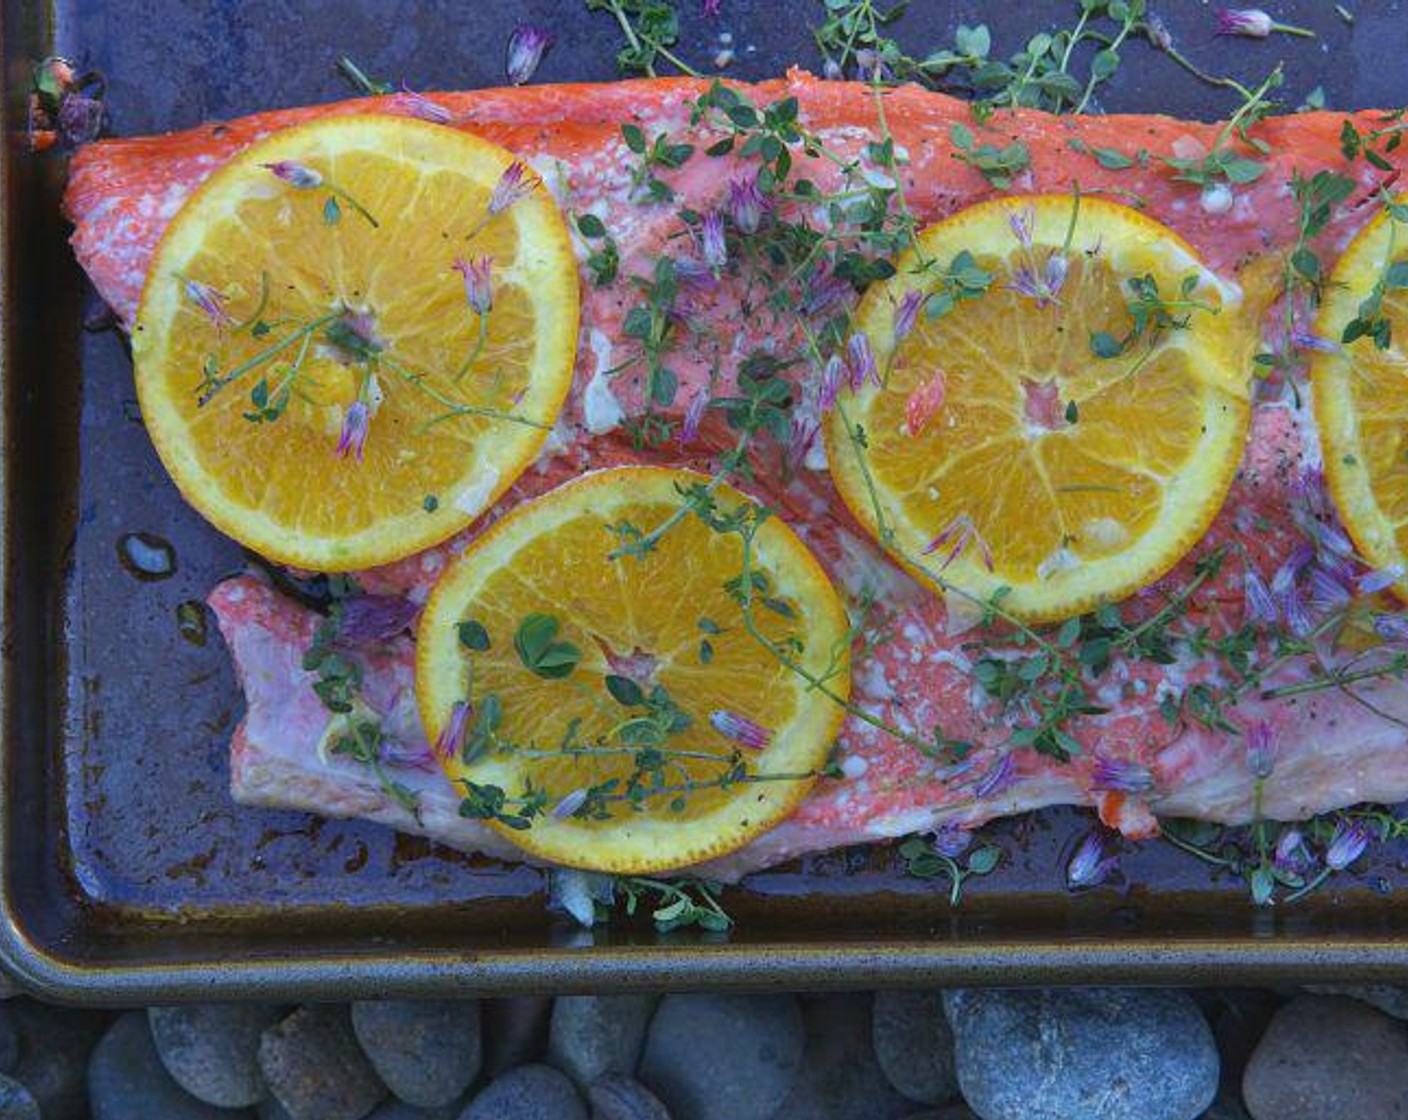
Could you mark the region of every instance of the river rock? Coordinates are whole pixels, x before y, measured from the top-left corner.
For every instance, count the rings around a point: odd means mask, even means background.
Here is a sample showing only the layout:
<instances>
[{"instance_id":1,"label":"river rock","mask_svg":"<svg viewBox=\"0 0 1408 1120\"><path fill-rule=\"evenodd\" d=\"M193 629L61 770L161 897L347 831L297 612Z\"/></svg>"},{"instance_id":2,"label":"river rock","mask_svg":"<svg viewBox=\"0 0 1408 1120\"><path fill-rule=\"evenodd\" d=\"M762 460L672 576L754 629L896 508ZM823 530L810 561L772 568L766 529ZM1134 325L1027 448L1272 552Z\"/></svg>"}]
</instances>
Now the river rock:
<instances>
[{"instance_id":1,"label":"river rock","mask_svg":"<svg viewBox=\"0 0 1408 1120\"><path fill-rule=\"evenodd\" d=\"M256 1057L262 1032L279 1020L279 1009L262 1004L201 1004L195 1005L148 1008L150 1029L161 1062L179 1085L193 1096L220 1107L231 1108L251 1106L265 1096L265 1088Z\"/></svg>"},{"instance_id":2,"label":"river rock","mask_svg":"<svg viewBox=\"0 0 1408 1120\"><path fill-rule=\"evenodd\" d=\"M1408 988L1388 985L1307 985L1306 990L1317 994L1342 995L1365 1002L1398 1019L1408 1020Z\"/></svg>"},{"instance_id":3,"label":"river rock","mask_svg":"<svg viewBox=\"0 0 1408 1120\"><path fill-rule=\"evenodd\" d=\"M609 1075L590 1085L585 1092L591 1111L591 1120L671 1120L670 1114L662 1102L640 1083L631 1078L617 1075Z\"/></svg>"},{"instance_id":4,"label":"river rock","mask_svg":"<svg viewBox=\"0 0 1408 1120\"><path fill-rule=\"evenodd\" d=\"M352 1004L352 1021L359 1043L382 1080L401 1101L423 1108L440 1107L460 1099L478 1075L482 1064L480 1006L476 1001L371 1001Z\"/></svg>"},{"instance_id":5,"label":"river rock","mask_svg":"<svg viewBox=\"0 0 1408 1120\"><path fill-rule=\"evenodd\" d=\"M208 1120L228 1120L251 1115L247 1112L222 1109L191 1096L172 1078L161 1061L152 1038L146 1015L140 1012L131 1012L118 1019L94 1050L88 1068L88 1096L93 1120Z\"/></svg>"},{"instance_id":6,"label":"river rock","mask_svg":"<svg viewBox=\"0 0 1408 1120\"><path fill-rule=\"evenodd\" d=\"M965 1105L959 1104L907 1115L903 1120L982 1120Z\"/></svg>"},{"instance_id":7,"label":"river rock","mask_svg":"<svg viewBox=\"0 0 1408 1120\"><path fill-rule=\"evenodd\" d=\"M558 996L552 1012L547 1051L548 1061L581 1085L585 1086L609 1074L630 1075L635 1071L656 1001L655 997L646 994Z\"/></svg>"},{"instance_id":8,"label":"river rock","mask_svg":"<svg viewBox=\"0 0 1408 1120\"><path fill-rule=\"evenodd\" d=\"M491 1077L518 1066L538 1062L545 1053L554 1001L550 997L526 996L486 1000L483 1007L484 1029L484 1073Z\"/></svg>"},{"instance_id":9,"label":"river rock","mask_svg":"<svg viewBox=\"0 0 1408 1120\"><path fill-rule=\"evenodd\" d=\"M531 1064L510 1070L501 1075L475 1096L468 1108L462 1114L460 1120L588 1120L587 1111L573 1083L561 1072L547 1065Z\"/></svg>"},{"instance_id":10,"label":"river rock","mask_svg":"<svg viewBox=\"0 0 1408 1120\"><path fill-rule=\"evenodd\" d=\"M873 1045L880 1066L895 1089L912 1100L933 1105L947 1104L958 1096L953 1035L944 1013L942 993L937 991L881 991L875 995Z\"/></svg>"},{"instance_id":11,"label":"river rock","mask_svg":"<svg viewBox=\"0 0 1408 1120\"><path fill-rule=\"evenodd\" d=\"M966 1103L985 1120L1194 1120L1213 1100L1218 1088L1219 1058L1207 1023L1188 994L1169 990L1087 988L1047 990L963 990L946 993L945 1007L954 1035L958 1079Z\"/></svg>"},{"instance_id":12,"label":"river rock","mask_svg":"<svg viewBox=\"0 0 1408 1120\"><path fill-rule=\"evenodd\" d=\"M263 1033L258 1054L260 1068L268 1088L294 1120L362 1120L385 1095L385 1089L358 1045L345 1007L309 1007L300 1009Z\"/></svg>"},{"instance_id":13,"label":"river rock","mask_svg":"<svg viewBox=\"0 0 1408 1120\"><path fill-rule=\"evenodd\" d=\"M753 996L724 994L664 996L650 1025L638 1075L640 1080L664 1102L676 1120L766 1120L784 1103L800 1070L805 1044L805 1028L798 1000L790 995Z\"/></svg>"},{"instance_id":14,"label":"river rock","mask_svg":"<svg viewBox=\"0 0 1408 1120\"><path fill-rule=\"evenodd\" d=\"M916 1103L903 1097L888 1081L872 1048L872 1022L873 998L868 994L828 994L801 997L806 1039L801 1071L788 1096L771 1120L897 1120L913 1111Z\"/></svg>"},{"instance_id":15,"label":"river rock","mask_svg":"<svg viewBox=\"0 0 1408 1120\"><path fill-rule=\"evenodd\" d=\"M1276 1014L1248 1064L1243 1081L1243 1098L1253 1120L1356 1120L1360 1117L1408 1119L1408 1027L1360 1001L1338 996L1303 995L1291 1001Z\"/></svg>"}]
</instances>

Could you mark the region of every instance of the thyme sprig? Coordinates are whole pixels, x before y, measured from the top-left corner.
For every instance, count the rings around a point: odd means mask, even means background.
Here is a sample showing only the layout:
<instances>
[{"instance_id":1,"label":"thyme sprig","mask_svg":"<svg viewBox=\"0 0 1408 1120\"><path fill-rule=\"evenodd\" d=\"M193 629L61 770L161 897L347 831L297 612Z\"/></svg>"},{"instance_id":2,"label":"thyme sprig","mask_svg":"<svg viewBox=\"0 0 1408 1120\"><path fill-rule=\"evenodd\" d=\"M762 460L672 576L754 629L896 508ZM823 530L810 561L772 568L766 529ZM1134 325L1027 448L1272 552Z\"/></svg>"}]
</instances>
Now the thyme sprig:
<instances>
[{"instance_id":1,"label":"thyme sprig","mask_svg":"<svg viewBox=\"0 0 1408 1120\"><path fill-rule=\"evenodd\" d=\"M625 74L642 74L652 77L657 76L657 66L662 58L681 73L696 77L701 74L674 52L679 36L678 15L673 4L666 0L585 0L588 11L607 12L615 19L626 41L616 57L618 69Z\"/></svg>"}]
</instances>

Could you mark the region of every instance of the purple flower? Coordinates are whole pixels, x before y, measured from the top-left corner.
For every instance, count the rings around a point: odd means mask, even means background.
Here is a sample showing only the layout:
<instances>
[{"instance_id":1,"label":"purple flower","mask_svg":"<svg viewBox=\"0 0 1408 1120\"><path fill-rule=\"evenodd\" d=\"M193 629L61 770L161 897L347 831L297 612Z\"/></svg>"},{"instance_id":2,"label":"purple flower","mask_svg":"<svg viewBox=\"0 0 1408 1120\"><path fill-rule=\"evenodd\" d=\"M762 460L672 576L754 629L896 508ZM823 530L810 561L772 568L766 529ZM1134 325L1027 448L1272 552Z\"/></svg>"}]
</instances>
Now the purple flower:
<instances>
[{"instance_id":1,"label":"purple flower","mask_svg":"<svg viewBox=\"0 0 1408 1120\"><path fill-rule=\"evenodd\" d=\"M1314 562L1315 552L1311 545L1302 542L1296 546L1274 573L1270 587L1271 594L1279 599L1293 590L1302 573Z\"/></svg>"},{"instance_id":2,"label":"purple flower","mask_svg":"<svg viewBox=\"0 0 1408 1120\"><path fill-rule=\"evenodd\" d=\"M946 822L933 832L933 847L938 854L950 859L957 858L971 845L972 833L961 826Z\"/></svg>"},{"instance_id":3,"label":"purple flower","mask_svg":"<svg viewBox=\"0 0 1408 1120\"><path fill-rule=\"evenodd\" d=\"M457 258L451 268L462 275L467 300L472 309L481 317L487 316L492 307L493 300L491 270L492 266L492 256L482 256L476 261L468 261L462 258Z\"/></svg>"},{"instance_id":4,"label":"purple flower","mask_svg":"<svg viewBox=\"0 0 1408 1120\"><path fill-rule=\"evenodd\" d=\"M819 435L820 427L817 421L794 415L791 422L788 442L786 450L786 462L795 469L802 465Z\"/></svg>"},{"instance_id":5,"label":"purple flower","mask_svg":"<svg viewBox=\"0 0 1408 1120\"><path fill-rule=\"evenodd\" d=\"M184 283L185 296L208 317L217 330L221 330L233 324L233 320L224 307L222 294L211 286L198 281L188 279Z\"/></svg>"},{"instance_id":6,"label":"purple flower","mask_svg":"<svg viewBox=\"0 0 1408 1120\"><path fill-rule=\"evenodd\" d=\"M504 212L519 201L531 194L540 184L539 178L520 160L513 160L501 175L492 192L488 207L488 214L492 216Z\"/></svg>"},{"instance_id":7,"label":"purple flower","mask_svg":"<svg viewBox=\"0 0 1408 1120\"><path fill-rule=\"evenodd\" d=\"M1055 302L1068 274L1068 262L1062 254L1052 253L1047 259L1040 277L1033 266L1022 266L1014 271L1007 289L1034 301L1039 308L1044 308Z\"/></svg>"},{"instance_id":8,"label":"purple flower","mask_svg":"<svg viewBox=\"0 0 1408 1120\"><path fill-rule=\"evenodd\" d=\"M1150 13L1145 17L1145 29L1148 40L1158 50L1168 52L1173 46L1173 36L1162 19L1157 15Z\"/></svg>"},{"instance_id":9,"label":"purple flower","mask_svg":"<svg viewBox=\"0 0 1408 1120\"><path fill-rule=\"evenodd\" d=\"M827 80L840 80L844 78L844 73L839 63L831 57L827 57L823 67L823 78Z\"/></svg>"},{"instance_id":10,"label":"purple flower","mask_svg":"<svg viewBox=\"0 0 1408 1120\"><path fill-rule=\"evenodd\" d=\"M1374 631L1380 638L1390 642L1408 643L1408 615L1401 613L1381 613L1375 615L1372 624Z\"/></svg>"},{"instance_id":11,"label":"purple flower","mask_svg":"<svg viewBox=\"0 0 1408 1120\"><path fill-rule=\"evenodd\" d=\"M1317 563L1309 571L1308 588L1310 608L1323 617L1338 613L1350 604L1352 597L1349 587L1331 570Z\"/></svg>"},{"instance_id":12,"label":"purple flower","mask_svg":"<svg viewBox=\"0 0 1408 1120\"><path fill-rule=\"evenodd\" d=\"M1301 328L1297 328L1291 332L1290 341L1293 347L1302 350L1308 350L1323 353L1335 353L1340 350L1340 346L1332 341L1318 336Z\"/></svg>"},{"instance_id":13,"label":"purple flower","mask_svg":"<svg viewBox=\"0 0 1408 1120\"><path fill-rule=\"evenodd\" d=\"M278 179L300 190L314 189L323 185L323 176L316 170L296 161L285 160L261 165L267 169Z\"/></svg>"},{"instance_id":14,"label":"purple flower","mask_svg":"<svg viewBox=\"0 0 1408 1120\"><path fill-rule=\"evenodd\" d=\"M704 17L709 18L717 17L720 13L722 4L722 0L702 0L701 10Z\"/></svg>"},{"instance_id":15,"label":"purple flower","mask_svg":"<svg viewBox=\"0 0 1408 1120\"><path fill-rule=\"evenodd\" d=\"M1103 883L1118 866L1118 855L1107 852L1105 834L1101 829L1095 829L1088 833L1079 845L1068 864L1066 874L1068 885L1074 889L1092 887Z\"/></svg>"},{"instance_id":16,"label":"purple flower","mask_svg":"<svg viewBox=\"0 0 1408 1120\"><path fill-rule=\"evenodd\" d=\"M424 770L436 770L436 759L432 751L424 745L409 745L389 736L384 736L381 741L378 750L379 759L383 764L391 767Z\"/></svg>"},{"instance_id":17,"label":"purple flower","mask_svg":"<svg viewBox=\"0 0 1408 1120\"><path fill-rule=\"evenodd\" d=\"M1264 11L1257 9L1222 9L1217 14L1217 35L1262 38L1268 37L1276 26L1271 16Z\"/></svg>"},{"instance_id":18,"label":"purple flower","mask_svg":"<svg viewBox=\"0 0 1408 1120\"><path fill-rule=\"evenodd\" d=\"M746 235L756 233L763 217L772 208L772 201L759 189L757 175L751 173L730 181L727 205L729 215L736 228Z\"/></svg>"},{"instance_id":19,"label":"purple flower","mask_svg":"<svg viewBox=\"0 0 1408 1120\"><path fill-rule=\"evenodd\" d=\"M1035 208L1030 205L1021 209L1013 208L1008 210L1008 221L1014 236L1021 247L1026 250L1031 250L1033 243L1033 231L1035 219Z\"/></svg>"},{"instance_id":20,"label":"purple flower","mask_svg":"<svg viewBox=\"0 0 1408 1120\"><path fill-rule=\"evenodd\" d=\"M1404 569L1402 565L1393 565L1386 568L1373 570L1363 574L1357 580L1358 590L1364 594L1374 594L1388 589L1403 579Z\"/></svg>"},{"instance_id":21,"label":"purple flower","mask_svg":"<svg viewBox=\"0 0 1408 1120\"><path fill-rule=\"evenodd\" d=\"M801 310L806 317L813 317L819 315L851 296L854 290L850 283L838 277L831 271L819 266L809 280L806 293L801 304Z\"/></svg>"},{"instance_id":22,"label":"purple flower","mask_svg":"<svg viewBox=\"0 0 1408 1120\"><path fill-rule=\"evenodd\" d=\"M698 236L701 257L709 268L716 271L722 268L727 262L727 246L722 215L716 211L712 211L703 217L699 225Z\"/></svg>"},{"instance_id":23,"label":"purple flower","mask_svg":"<svg viewBox=\"0 0 1408 1120\"><path fill-rule=\"evenodd\" d=\"M877 365L868 335L862 331L857 331L851 335L847 343L846 361L850 386L855 391L859 391L864 385L867 379L873 379L878 386L880 379Z\"/></svg>"},{"instance_id":24,"label":"purple flower","mask_svg":"<svg viewBox=\"0 0 1408 1120\"><path fill-rule=\"evenodd\" d=\"M818 396L818 407L825 413L834 407L844 373L844 364L839 354L833 353L828 359L822 371Z\"/></svg>"},{"instance_id":25,"label":"purple flower","mask_svg":"<svg viewBox=\"0 0 1408 1120\"><path fill-rule=\"evenodd\" d=\"M509 82L513 85L521 85L529 81L539 65L544 54L554 42L554 35L545 29L531 25L521 25L514 30L508 41L506 71Z\"/></svg>"},{"instance_id":26,"label":"purple flower","mask_svg":"<svg viewBox=\"0 0 1408 1120\"><path fill-rule=\"evenodd\" d=\"M1326 865L1332 870L1337 871L1343 870L1361 857L1365 851L1370 839L1370 835L1366 827L1360 822L1341 819L1337 825L1324 856Z\"/></svg>"},{"instance_id":27,"label":"purple flower","mask_svg":"<svg viewBox=\"0 0 1408 1120\"><path fill-rule=\"evenodd\" d=\"M772 738L772 731L732 711L719 709L710 713L709 720L715 730L725 737L749 749L758 751L766 749Z\"/></svg>"},{"instance_id":28,"label":"purple flower","mask_svg":"<svg viewBox=\"0 0 1408 1120\"><path fill-rule=\"evenodd\" d=\"M1102 759L1096 761L1092 776L1092 787L1098 790L1132 794L1142 794L1151 791L1155 784L1153 776L1148 767L1129 759Z\"/></svg>"},{"instance_id":29,"label":"purple flower","mask_svg":"<svg viewBox=\"0 0 1408 1120\"><path fill-rule=\"evenodd\" d=\"M1248 769L1256 779L1264 779L1270 776L1274 769L1276 752L1276 737L1272 725L1265 721L1258 721L1251 724L1246 730L1246 760Z\"/></svg>"},{"instance_id":30,"label":"purple flower","mask_svg":"<svg viewBox=\"0 0 1408 1120\"><path fill-rule=\"evenodd\" d=\"M901 299L895 310L893 328L894 339L896 343L907 337L914 328L919 310L925 299L924 293L917 290L909 290Z\"/></svg>"},{"instance_id":31,"label":"purple flower","mask_svg":"<svg viewBox=\"0 0 1408 1120\"><path fill-rule=\"evenodd\" d=\"M973 786L972 791L975 797L981 800L993 797L1009 788L1016 779L1016 762L1013 754L1009 752L999 757Z\"/></svg>"},{"instance_id":32,"label":"purple flower","mask_svg":"<svg viewBox=\"0 0 1408 1120\"><path fill-rule=\"evenodd\" d=\"M701 388L696 391L686 409L681 427L677 437L681 448L692 442L697 438L702 419L709 400L709 395L707 389Z\"/></svg>"},{"instance_id":33,"label":"purple flower","mask_svg":"<svg viewBox=\"0 0 1408 1120\"><path fill-rule=\"evenodd\" d=\"M1299 590L1294 587L1278 598L1279 611L1285 619L1288 628L1296 637L1305 637L1313 630L1315 625L1306 608L1305 602Z\"/></svg>"},{"instance_id":34,"label":"purple flower","mask_svg":"<svg viewBox=\"0 0 1408 1120\"><path fill-rule=\"evenodd\" d=\"M1273 863L1279 870L1298 875L1303 874L1313 862L1313 858L1300 829L1293 826L1284 829L1278 838L1273 854Z\"/></svg>"},{"instance_id":35,"label":"purple flower","mask_svg":"<svg viewBox=\"0 0 1408 1120\"><path fill-rule=\"evenodd\" d=\"M360 594L347 597L341 603L341 610L335 644L346 647L374 645L384 642L406 631L412 624L418 612L417 605L404 597L395 595Z\"/></svg>"},{"instance_id":36,"label":"purple flower","mask_svg":"<svg viewBox=\"0 0 1408 1120\"><path fill-rule=\"evenodd\" d=\"M345 458L350 454L355 454L358 462L362 461L370 424L370 413L366 403L360 399L355 401L348 407L344 420L339 441L336 448L336 455L340 458Z\"/></svg>"},{"instance_id":37,"label":"purple flower","mask_svg":"<svg viewBox=\"0 0 1408 1120\"><path fill-rule=\"evenodd\" d=\"M940 572L948 567L973 543L978 544L983 563L989 572L994 570L994 562L992 552L970 516L966 513L955 516L945 528L921 550L923 555L930 555L946 547L948 551L940 567Z\"/></svg>"},{"instance_id":38,"label":"purple flower","mask_svg":"<svg viewBox=\"0 0 1408 1120\"><path fill-rule=\"evenodd\" d=\"M468 721L472 710L470 704L465 701L456 701L452 707L449 717L436 739L433 747L434 755L443 761L450 761L459 755L463 748L468 728Z\"/></svg>"},{"instance_id":39,"label":"purple flower","mask_svg":"<svg viewBox=\"0 0 1408 1120\"><path fill-rule=\"evenodd\" d=\"M430 122L445 125L452 123L454 118L448 109L436 102L413 90L403 83L402 90L397 99L399 103L404 105L411 115Z\"/></svg>"},{"instance_id":40,"label":"purple flower","mask_svg":"<svg viewBox=\"0 0 1408 1120\"><path fill-rule=\"evenodd\" d=\"M1256 626L1274 624L1278 617L1277 605L1268 586L1256 570L1248 566L1244 574L1244 603L1246 623Z\"/></svg>"},{"instance_id":41,"label":"purple flower","mask_svg":"<svg viewBox=\"0 0 1408 1120\"><path fill-rule=\"evenodd\" d=\"M570 792L561 799L550 811L551 818L559 822L575 815L587 800L589 794L587 788L581 787Z\"/></svg>"}]
</instances>

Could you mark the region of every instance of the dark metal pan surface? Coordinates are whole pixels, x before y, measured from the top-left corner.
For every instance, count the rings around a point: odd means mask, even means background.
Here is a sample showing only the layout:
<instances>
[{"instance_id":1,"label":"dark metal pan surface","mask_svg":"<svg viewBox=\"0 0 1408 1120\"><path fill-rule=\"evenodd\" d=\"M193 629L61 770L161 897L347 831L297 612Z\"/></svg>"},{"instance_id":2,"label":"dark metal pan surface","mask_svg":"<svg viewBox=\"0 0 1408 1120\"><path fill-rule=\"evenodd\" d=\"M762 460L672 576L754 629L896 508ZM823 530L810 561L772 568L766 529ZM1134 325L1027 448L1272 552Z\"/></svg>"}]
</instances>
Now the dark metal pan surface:
<instances>
[{"instance_id":1,"label":"dark metal pan surface","mask_svg":"<svg viewBox=\"0 0 1408 1120\"><path fill-rule=\"evenodd\" d=\"M1089 824L1081 814L1054 810L992 830L1011 862L951 909L943 885L903 878L888 851L838 852L757 875L727 896L738 926L728 937L618 925L588 934L545 912L543 876L524 867L471 858L370 825L240 808L228 798L227 742L242 705L219 633L183 633L177 614L245 559L182 502L158 463L138 417L126 344L116 332L83 329L93 298L66 248L59 214L63 161L22 155L23 98L30 62L57 51L105 72L116 132L146 134L272 107L337 99L351 92L332 66L339 53L425 90L501 84L505 40L518 21L549 23L558 37L536 80L612 79L617 38L612 20L567 0L502 3L288 0L79 0L50 7L11 0L4 8L8 146L4 158L4 620L1 956L37 992L73 1001L597 989L656 986L799 986L1109 980L1188 982L1287 975L1401 977L1408 967L1408 865L1390 850L1361 884L1281 911L1254 910L1241 886L1160 845L1125 857L1126 886L1073 898L1061 887L1065 854ZM1258 76L1285 57L1291 105L1319 84L1333 107L1408 103L1408 10L1398 2L1351 2L1352 26L1318 0L1283 0L1278 15L1317 28L1321 40L1212 41L1209 8L1171 0L1163 12L1180 43L1216 70ZM823 13L820 1L724 0L718 22L683 0L683 52L707 63L731 31L736 77L775 76L791 63L818 65L806 25ZM956 23L986 20L1004 45L1071 12L1065 0L1006 5L916 0L901 30L919 52L950 38ZM1105 108L1219 117L1229 102L1159 57L1142 52L1115 80ZM133 532L170 544L175 569L164 579L141 579L120 555Z\"/></svg>"}]
</instances>

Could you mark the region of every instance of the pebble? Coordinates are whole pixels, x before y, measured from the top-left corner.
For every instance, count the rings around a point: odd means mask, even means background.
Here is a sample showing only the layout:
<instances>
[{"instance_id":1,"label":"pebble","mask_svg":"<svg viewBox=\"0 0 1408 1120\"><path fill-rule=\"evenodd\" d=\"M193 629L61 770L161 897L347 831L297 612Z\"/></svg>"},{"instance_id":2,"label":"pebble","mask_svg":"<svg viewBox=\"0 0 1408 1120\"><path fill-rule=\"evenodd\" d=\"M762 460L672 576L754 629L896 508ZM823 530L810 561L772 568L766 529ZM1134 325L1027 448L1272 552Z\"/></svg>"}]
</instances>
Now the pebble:
<instances>
[{"instance_id":1,"label":"pebble","mask_svg":"<svg viewBox=\"0 0 1408 1120\"><path fill-rule=\"evenodd\" d=\"M511 1068L539 1061L546 1051L550 1019L554 1002L551 997L528 996L486 1000L483 1009L485 1045L484 1074L493 1078Z\"/></svg>"},{"instance_id":2,"label":"pebble","mask_svg":"<svg viewBox=\"0 0 1408 1120\"><path fill-rule=\"evenodd\" d=\"M352 1022L358 1040L379 1077L402 1102L423 1108L439 1107L460 1099L478 1075L482 1064L480 1005L475 1001L371 1001L352 1004Z\"/></svg>"},{"instance_id":3,"label":"pebble","mask_svg":"<svg viewBox=\"0 0 1408 1120\"><path fill-rule=\"evenodd\" d=\"M1345 985L1308 985L1306 990L1314 993L1332 995L1343 995L1367 1003L1396 1018L1408 1020L1408 988L1386 985L1351 986Z\"/></svg>"},{"instance_id":4,"label":"pebble","mask_svg":"<svg viewBox=\"0 0 1408 1120\"><path fill-rule=\"evenodd\" d=\"M628 1077L609 1075L588 1086L586 1093L591 1110L591 1120L671 1120L670 1114L660 1099L638 1082Z\"/></svg>"},{"instance_id":5,"label":"pebble","mask_svg":"<svg viewBox=\"0 0 1408 1120\"><path fill-rule=\"evenodd\" d=\"M169 1073L188 1093L208 1103L227 1108L246 1107L257 1103L265 1094L265 1086L258 1067L257 1054L261 1033L280 1018L277 1008L258 1004L201 1004L184 1006L148 1008L150 1028L159 1057Z\"/></svg>"},{"instance_id":6,"label":"pebble","mask_svg":"<svg viewBox=\"0 0 1408 1120\"><path fill-rule=\"evenodd\" d=\"M395 1099L385 1102L368 1115L367 1120L457 1120L469 1103L468 1097L462 1097L447 1104L431 1108L420 1108Z\"/></svg>"},{"instance_id":7,"label":"pebble","mask_svg":"<svg viewBox=\"0 0 1408 1120\"><path fill-rule=\"evenodd\" d=\"M960 1104L908 1115L903 1120L982 1120L965 1105Z\"/></svg>"},{"instance_id":8,"label":"pebble","mask_svg":"<svg viewBox=\"0 0 1408 1120\"><path fill-rule=\"evenodd\" d=\"M800 1070L805 1042L803 1016L797 999L789 995L748 996L724 994L666 995L660 1003L650 1027L638 1074L640 1080L663 1100L676 1120L767 1120L785 1100Z\"/></svg>"},{"instance_id":9,"label":"pebble","mask_svg":"<svg viewBox=\"0 0 1408 1120\"><path fill-rule=\"evenodd\" d=\"M380 1102L386 1091L356 1041L345 1007L304 1007L263 1033L258 1052L259 1064L268 1088L294 1120L361 1120Z\"/></svg>"},{"instance_id":10,"label":"pebble","mask_svg":"<svg viewBox=\"0 0 1408 1120\"><path fill-rule=\"evenodd\" d=\"M507 1071L493 1081L475 1097L469 1106L461 1115L460 1120L588 1120L586 1109L572 1082L562 1073L548 1065L530 1064Z\"/></svg>"},{"instance_id":11,"label":"pebble","mask_svg":"<svg viewBox=\"0 0 1408 1120\"><path fill-rule=\"evenodd\" d=\"M218 1108L187 1094L168 1073L160 1061L144 1012L130 1012L119 1018L93 1051L88 1070L88 1091L92 1120L201 1120L230 1120L250 1114Z\"/></svg>"},{"instance_id":12,"label":"pebble","mask_svg":"<svg viewBox=\"0 0 1408 1120\"><path fill-rule=\"evenodd\" d=\"M25 1086L9 1077L0 1075L0 1120L42 1120L38 1104Z\"/></svg>"},{"instance_id":13,"label":"pebble","mask_svg":"<svg viewBox=\"0 0 1408 1120\"><path fill-rule=\"evenodd\" d=\"M1278 1011L1248 1064L1243 1081L1243 1098L1253 1120L1347 1120L1361 1117L1408 1118L1408 1033L1403 1024L1360 1001L1338 996L1300 995Z\"/></svg>"},{"instance_id":14,"label":"pebble","mask_svg":"<svg viewBox=\"0 0 1408 1120\"><path fill-rule=\"evenodd\" d=\"M552 1012L546 1059L582 1086L587 1085L608 1074L629 1075L635 1071L656 1001L655 996L627 994L600 996L594 995L558 997Z\"/></svg>"},{"instance_id":15,"label":"pebble","mask_svg":"<svg viewBox=\"0 0 1408 1120\"><path fill-rule=\"evenodd\" d=\"M1208 1025L1188 994L1170 990L1086 988L1047 990L962 990L945 993L946 1010L955 1038L958 1079L965 1101L985 1120L1193 1120L1212 1103L1218 1088L1219 1060Z\"/></svg>"},{"instance_id":16,"label":"pebble","mask_svg":"<svg viewBox=\"0 0 1408 1120\"><path fill-rule=\"evenodd\" d=\"M18 999L8 1005L19 1027L21 1042L20 1061L12 1076L24 1084L37 1103L45 1120L89 1120L88 1095L88 1059L112 1018L109 1014L77 1011L39 1004L27 999Z\"/></svg>"},{"instance_id":17,"label":"pebble","mask_svg":"<svg viewBox=\"0 0 1408 1120\"><path fill-rule=\"evenodd\" d=\"M881 1068L895 1089L914 1101L935 1105L947 1104L958 1096L953 1035L944 1013L942 992L934 991L881 991L875 995L873 1045Z\"/></svg>"},{"instance_id":18,"label":"pebble","mask_svg":"<svg viewBox=\"0 0 1408 1120\"><path fill-rule=\"evenodd\" d=\"M878 1062L872 1044L874 999L868 994L831 994L800 997L807 1039L800 1073L786 1099L771 1120L897 1120L910 1114L917 1106L894 1089Z\"/></svg>"}]
</instances>

